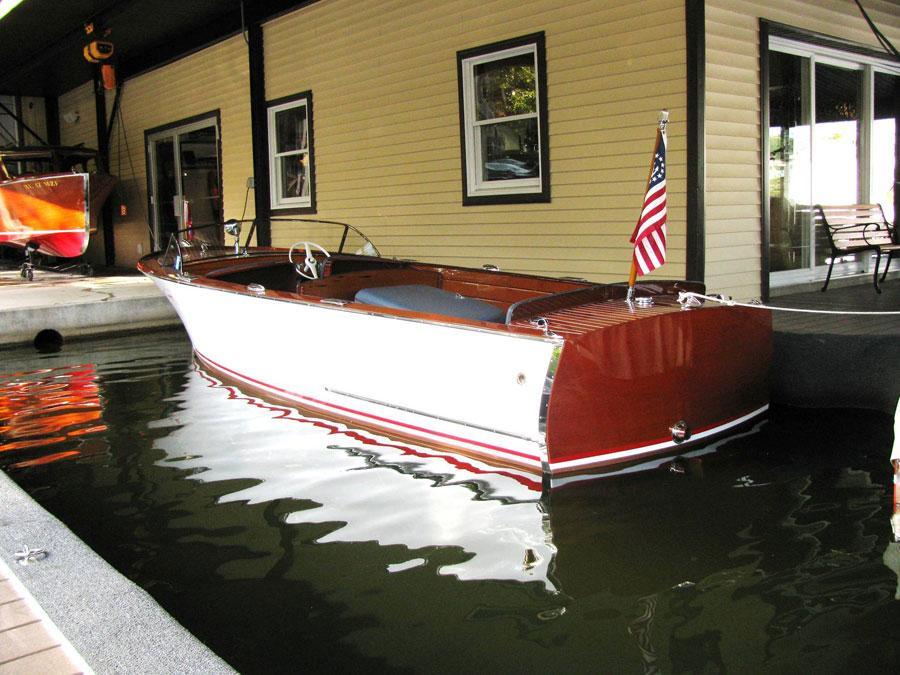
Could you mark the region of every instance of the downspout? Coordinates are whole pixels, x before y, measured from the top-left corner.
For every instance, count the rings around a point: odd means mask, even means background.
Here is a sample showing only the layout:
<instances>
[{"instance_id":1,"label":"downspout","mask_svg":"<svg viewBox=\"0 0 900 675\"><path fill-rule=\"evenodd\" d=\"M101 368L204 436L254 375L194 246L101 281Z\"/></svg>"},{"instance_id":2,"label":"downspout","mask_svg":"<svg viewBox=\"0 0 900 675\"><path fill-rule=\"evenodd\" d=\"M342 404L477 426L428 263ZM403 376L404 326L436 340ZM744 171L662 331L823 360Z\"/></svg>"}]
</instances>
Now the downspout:
<instances>
[{"instance_id":1,"label":"downspout","mask_svg":"<svg viewBox=\"0 0 900 675\"><path fill-rule=\"evenodd\" d=\"M255 225L258 246L271 246L271 237L268 162L268 143L263 40L263 31L260 21L251 21L247 28L250 100L254 191Z\"/></svg>"},{"instance_id":2,"label":"downspout","mask_svg":"<svg viewBox=\"0 0 900 675\"><path fill-rule=\"evenodd\" d=\"M99 66L95 66L93 77L95 108L97 148L98 152L98 170L102 172L109 172L109 130L107 121L106 98ZM107 200L103 208L101 217L104 242L104 251L105 265L111 267L115 265L115 237L113 228L112 207L111 200Z\"/></svg>"},{"instance_id":3,"label":"downspout","mask_svg":"<svg viewBox=\"0 0 900 675\"><path fill-rule=\"evenodd\" d=\"M705 128L705 0L685 0L686 35L687 123L686 267L685 274L687 280L705 281Z\"/></svg>"}]
</instances>

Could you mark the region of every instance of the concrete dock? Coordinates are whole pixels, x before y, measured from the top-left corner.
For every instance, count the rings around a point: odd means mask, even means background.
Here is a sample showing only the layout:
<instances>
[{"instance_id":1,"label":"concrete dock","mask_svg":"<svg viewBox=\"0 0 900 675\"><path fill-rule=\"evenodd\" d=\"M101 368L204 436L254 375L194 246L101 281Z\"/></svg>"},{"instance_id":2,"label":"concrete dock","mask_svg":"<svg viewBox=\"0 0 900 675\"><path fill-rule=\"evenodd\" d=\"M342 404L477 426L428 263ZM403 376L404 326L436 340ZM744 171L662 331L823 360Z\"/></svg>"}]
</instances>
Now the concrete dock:
<instances>
[{"instance_id":1,"label":"concrete dock","mask_svg":"<svg viewBox=\"0 0 900 675\"><path fill-rule=\"evenodd\" d=\"M146 277L136 274L84 277L39 270L33 282L23 282L18 270L0 270L0 347L32 343L42 331L53 331L63 341L93 335L106 335L144 330L176 325L180 323L169 302Z\"/></svg>"},{"instance_id":2,"label":"concrete dock","mask_svg":"<svg viewBox=\"0 0 900 675\"><path fill-rule=\"evenodd\" d=\"M233 670L164 611L151 596L115 570L77 537L60 521L40 507L4 473L0 473L0 559L5 563L0 569L0 675L19 673L227 673ZM26 547L44 550L25 565L18 563Z\"/></svg>"}]
</instances>

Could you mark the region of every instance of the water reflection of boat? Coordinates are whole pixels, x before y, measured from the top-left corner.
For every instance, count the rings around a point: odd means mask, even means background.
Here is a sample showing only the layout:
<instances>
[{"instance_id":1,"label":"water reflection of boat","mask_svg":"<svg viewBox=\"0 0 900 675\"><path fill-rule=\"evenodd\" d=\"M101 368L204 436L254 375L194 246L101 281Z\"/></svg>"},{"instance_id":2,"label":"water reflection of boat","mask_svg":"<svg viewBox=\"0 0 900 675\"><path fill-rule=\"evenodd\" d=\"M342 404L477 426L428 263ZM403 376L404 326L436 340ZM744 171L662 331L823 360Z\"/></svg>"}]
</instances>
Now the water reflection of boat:
<instances>
[{"instance_id":1,"label":"water reflection of boat","mask_svg":"<svg viewBox=\"0 0 900 675\"><path fill-rule=\"evenodd\" d=\"M541 504L540 483L506 470L399 443L324 420L305 417L290 408L279 407L244 394L199 370L190 375L183 392L177 396L180 412L151 426L172 431L155 443L168 454L165 465L191 470L191 477L204 482L252 480L253 484L222 495L218 501L254 504L279 500L303 500L283 518L287 524L332 524L329 532L315 540L319 543L375 541L382 547L402 546L409 550L408 558L396 560L387 571L398 573L425 563L429 549L448 547L459 549L464 555L439 566L439 573L465 579L492 579L539 582L553 591L550 567L555 551ZM232 428L225 442L209 443L209 438L220 438L223 405ZM215 417L203 412L217 410ZM415 503L416 509L403 507Z\"/></svg>"},{"instance_id":2,"label":"water reflection of boat","mask_svg":"<svg viewBox=\"0 0 900 675\"><path fill-rule=\"evenodd\" d=\"M11 468L24 468L82 456L85 452L85 438L107 430L102 418L102 408L94 364L81 364L76 366L6 374L0 377L0 455L4 456L4 463ZM46 453L47 448L57 448L61 445L74 447Z\"/></svg>"},{"instance_id":3,"label":"water reflection of boat","mask_svg":"<svg viewBox=\"0 0 900 675\"><path fill-rule=\"evenodd\" d=\"M177 310L204 365L219 376L261 396L423 443L535 472L556 475L627 464L706 442L760 416L768 407L767 371L771 349L771 319L767 311L718 305L688 307L677 300L681 291L703 291L703 285L690 282L650 282L638 286L637 303L625 302L626 287L380 258L373 244L347 225L331 229L313 222L311 235L330 248L300 241L288 251L261 250L230 253L174 243L166 254L144 257L138 267L155 281Z\"/></svg>"}]
</instances>

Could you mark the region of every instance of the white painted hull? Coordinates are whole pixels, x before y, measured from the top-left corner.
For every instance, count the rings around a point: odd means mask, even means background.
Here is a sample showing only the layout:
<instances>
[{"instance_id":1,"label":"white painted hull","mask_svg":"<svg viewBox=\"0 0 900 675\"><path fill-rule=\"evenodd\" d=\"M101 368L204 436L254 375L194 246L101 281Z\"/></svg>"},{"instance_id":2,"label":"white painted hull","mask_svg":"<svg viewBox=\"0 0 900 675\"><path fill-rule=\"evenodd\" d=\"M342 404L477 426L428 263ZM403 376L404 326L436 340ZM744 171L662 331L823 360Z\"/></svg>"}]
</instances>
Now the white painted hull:
<instances>
[{"instance_id":1,"label":"white painted hull","mask_svg":"<svg viewBox=\"0 0 900 675\"><path fill-rule=\"evenodd\" d=\"M548 337L518 335L461 325L387 316L321 303L291 302L269 297L259 297L202 287L173 277L151 277L176 309L201 360L224 376L269 395L324 414L349 419L421 441L541 472L548 465L542 420L551 365L559 355L561 341Z\"/></svg>"}]
</instances>

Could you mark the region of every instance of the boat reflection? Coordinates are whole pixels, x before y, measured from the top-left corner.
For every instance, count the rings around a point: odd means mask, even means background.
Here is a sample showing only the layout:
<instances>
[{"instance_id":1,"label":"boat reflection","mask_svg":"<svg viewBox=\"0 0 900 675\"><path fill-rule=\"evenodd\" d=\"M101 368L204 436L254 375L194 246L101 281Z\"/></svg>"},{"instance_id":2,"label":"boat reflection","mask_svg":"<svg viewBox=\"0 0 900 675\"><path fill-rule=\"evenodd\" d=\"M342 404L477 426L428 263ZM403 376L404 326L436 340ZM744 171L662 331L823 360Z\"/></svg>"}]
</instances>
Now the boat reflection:
<instances>
[{"instance_id":1,"label":"boat reflection","mask_svg":"<svg viewBox=\"0 0 900 675\"><path fill-rule=\"evenodd\" d=\"M183 391L175 397L181 409L177 415L151 424L152 428L174 427L167 436L157 439L154 446L167 452L166 465L191 471L191 478L205 482L253 479L254 484L219 497L219 503L240 502L251 504L296 499L307 503L283 517L286 524L338 524L315 543L375 541L382 546L402 545L411 551L411 557L388 565L388 572L404 571L425 562L416 551L438 547L457 547L466 552L465 561L439 565L438 573L466 580L481 579L541 582L549 591L556 589L550 573L555 550L541 499L541 484L532 477L455 456L399 443L336 423L307 417L290 408L277 406L247 395L198 369L187 377ZM228 417L229 435L221 435L222 417ZM209 438L225 438L227 442L209 443Z\"/></svg>"},{"instance_id":2,"label":"boat reflection","mask_svg":"<svg viewBox=\"0 0 900 675\"><path fill-rule=\"evenodd\" d=\"M87 438L104 432L107 428L102 418L102 405L94 363L17 372L0 376L0 453L11 453L4 456L4 465L10 468L24 468L52 463L102 451L105 445L88 443ZM48 453L48 446L57 451ZM67 449L58 449L64 444Z\"/></svg>"}]
</instances>

